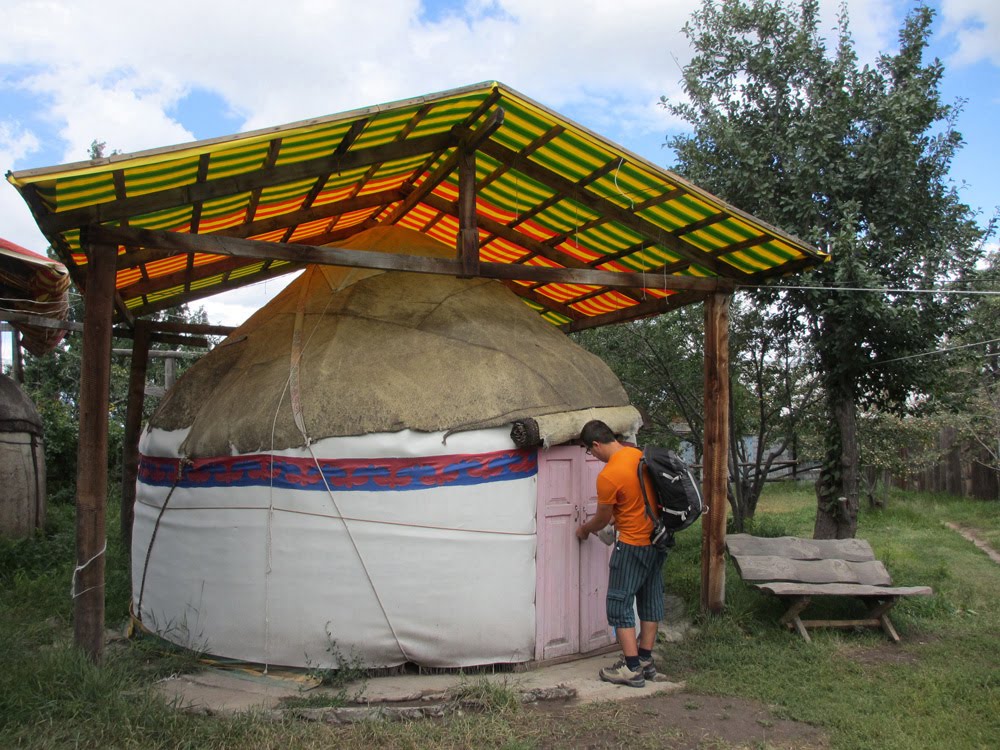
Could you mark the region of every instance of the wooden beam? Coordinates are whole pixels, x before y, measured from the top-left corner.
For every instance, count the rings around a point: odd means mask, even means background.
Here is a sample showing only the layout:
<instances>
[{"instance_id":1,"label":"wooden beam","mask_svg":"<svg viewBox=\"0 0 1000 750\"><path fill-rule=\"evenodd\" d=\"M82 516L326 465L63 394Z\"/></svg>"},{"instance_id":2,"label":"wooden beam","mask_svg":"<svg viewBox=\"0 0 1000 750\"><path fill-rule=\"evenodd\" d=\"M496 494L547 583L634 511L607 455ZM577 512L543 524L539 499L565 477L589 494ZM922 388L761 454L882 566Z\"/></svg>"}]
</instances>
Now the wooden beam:
<instances>
[{"instance_id":1,"label":"wooden beam","mask_svg":"<svg viewBox=\"0 0 1000 750\"><path fill-rule=\"evenodd\" d=\"M352 199L327 204L245 224L211 233L216 236L247 238L277 230L289 225L296 225L324 218L329 218L367 208L386 206L403 199L407 194L406 190L395 189L368 194ZM143 248L118 256L118 270L135 267L177 255L177 251ZM295 226L288 226L294 231Z\"/></svg>"},{"instance_id":2,"label":"wooden beam","mask_svg":"<svg viewBox=\"0 0 1000 750\"><path fill-rule=\"evenodd\" d=\"M456 128L452 128L459 142L459 147L450 155L402 201L381 224L395 224L427 196L456 169L460 157L463 152L473 151L489 138L502 124L505 114L503 108L497 108L473 131Z\"/></svg>"},{"instance_id":3,"label":"wooden beam","mask_svg":"<svg viewBox=\"0 0 1000 750\"><path fill-rule=\"evenodd\" d=\"M639 235L664 246L691 261L722 275L740 278L746 275L726 264L720 264L708 255L676 236L671 232L648 221L596 194L578 186L570 180L522 156L517 152L495 141L486 141L479 147L483 152L502 162L510 164L513 169L580 203L590 209L630 229Z\"/></svg>"},{"instance_id":4,"label":"wooden beam","mask_svg":"<svg viewBox=\"0 0 1000 750\"><path fill-rule=\"evenodd\" d=\"M126 556L131 559L132 531L139 459L139 439L141 430L150 340L150 320L137 320L134 327L135 336L131 356L131 362L122 451L122 471L120 509L120 531Z\"/></svg>"},{"instance_id":5,"label":"wooden beam","mask_svg":"<svg viewBox=\"0 0 1000 750\"><path fill-rule=\"evenodd\" d=\"M462 277L473 277L479 275L479 233L476 218L476 162L475 151L462 149L459 154L458 162L459 178L459 196L458 207L459 229L457 237L457 254L462 270Z\"/></svg>"},{"instance_id":6,"label":"wooden beam","mask_svg":"<svg viewBox=\"0 0 1000 750\"><path fill-rule=\"evenodd\" d=\"M101 662L104 647L105 573L108 421L113 304L115 289L115 246L89 244L88 284L84 296L85 307L79 404L79 443L77 469L76 538L76 563L72 585L74 604L74 642L95 662Z\"/></svg>"},{"instance_id":7,"label":"wooden beam","mask_svg":"<svg viewBox=\"0 0 1000 750\"><path fill-rule=\"evenodd\" d=\"M221 274L251 264L256 261L243 257L228 257L220 255L217 260L210 263L203 263L191 269L185 268L166 275L151 278L147 280L140 280L127 287L123 288L122 292L130 298L147 295L177 286L183 286L185 294L191 291L190 284L217 274ZM226 290L223 286L217 286L213 292L217 293Z\"/></svg>"},{"instance_id":8,"label":"wooden beam","mask_svg":"<svg viewBox=\"0 0 1000 750\"><path fill-rule=\"evenodd\" d=\"M21 323L41 328L70 331L83 331L83 323L34 315L33 314L10 311L0 311L0 320L7 321L13 323Z\"/></svg>"},{"instance_id":9,"label":"wooden beam","mask_svg":"<svg viewBox=\"0 0 1000 750\"><path fill-rule=\"evenodd\" d=\"M705 370L704 403L705 416L703 466L703 498L709 510L702 516L701 589L701 608L703 612L720 613L725 605L725 538L728 503L727 493L729 470L728 452L729 440L729 308L731 295L727 293L716 293L708 296L705 303Z\"/></svg>"},{"instance_id":10,"label":"wooden beam","mask_svg":"<svg viewBox=\"0 0 1000 750\"><path fill-rule=\"evenodd\" d=\"M237 329L231 326L208 324L174 322L172 321L148 321L149 328L155 332L179 333L205 335L218 335L227 336Z\"/></svg>"},{"instance_id":11,"label":"wooden beam","mask_svg":"<svg viewBox=\"0 0 1000 750\"><path fill-rule=\"evenodd\" d=\"M615 324L646 317L662 314L686 305L701 301L705 298L705 294L696 292L679 292L665 297L649 301L601 315L584 317L578 321L561 327L567 333Z\"/></svg>"},{"instance_id":12,"label":"wooden beam","mask_svg":"<svg viewBox=\"0 0 1000 750\"><path fill-rule=\"evenodd\" d=\"M151 332L150 335L151 342L166 344L176 346L190 346L208 349L210 345L207 339L200 337L176 334Z\"/></svg>"},{"instance_id":13,"label":"wooden beam","mask_svg":"<svg viewBox=\"0 0 1000 750\"><path fill-rule=\"evenodd\" d=\"M410 158L422 154L445 149L457 145L457 139L450 131L442 134L421 137L309 160L280 165L243 174L225 177L107 203L56 213L46 213L36 220L47 235L55 235L66 230L90 224L108 222L178 206L315 177L320 174L352 169L376 163Z\"/></svg>"},{"instance_id":14,"label":"wooden beam","mask_svg":"<svg viewBox=\"0 0 1000 750\"><path fill-rule=\"evenodd\" d=\"M303 264L287 264L276 267L269 267L257 273L241 277L236 280L227 281L224 289L216 287L192 290L191 292L151 302L147 301L133 309L136 315L147 315L176 307L180 305L199 300L218 294L224 291L229 291L299 271L303 268Z\"/></svg>"},{"instance_id":15,"label":"wooden beam","mask_svg":"<svg viewBox=\"0 0 1000 750\"><path fill-rule=\"evenodd\" d=\"M280 259L300 263L313 263L458 276L462 274L459 261L437 258L294 244L282 244L207 235L197 235L132 228L114 228L98 226L89 228L93 236L103 242L172 249L178 252L194 252L257 259ZM552 268L529 266L521 264L481 263L479 275L487 278L508 279L602 286L617 288L642 288L676 290L694 290L708 292L733 289L733 281L725 279L603 271L594 269ZM171 275L169 284L181 283Z\"/></svg>"},{"instance_id":16,"label":"wooden beam","mask_svg":"<svg viewBox=\"0 0 1000 750\"><path fill-rule=\"evenodd\" d=\"M574 321L584 319L586 316L582 313L564 304L542 294L536 291L532 287L519 284L510 280L501 282L522 299L529 299L544 307L549 311L558 313Z\"/></svg>"}]
</instances>

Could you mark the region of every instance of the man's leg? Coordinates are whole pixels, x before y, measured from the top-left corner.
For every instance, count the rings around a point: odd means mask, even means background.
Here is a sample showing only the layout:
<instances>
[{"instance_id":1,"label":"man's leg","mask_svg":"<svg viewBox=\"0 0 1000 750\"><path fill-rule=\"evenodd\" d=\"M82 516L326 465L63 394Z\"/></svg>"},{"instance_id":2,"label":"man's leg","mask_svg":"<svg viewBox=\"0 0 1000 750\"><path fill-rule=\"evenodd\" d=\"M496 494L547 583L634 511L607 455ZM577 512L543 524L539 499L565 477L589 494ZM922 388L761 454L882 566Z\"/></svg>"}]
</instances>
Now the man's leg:
<instances>
[{"instance_id":1,"label":"man's leg","mask_svg":"<svg viewBox=\"0 0 1000 750\"><path fill-rule=\"evenodd\" d=\"M612 666L601 669L599 675L604 681L636 687L642 687L645 681L641 670L633 609L635 598L634 593L641 583L644 573L640 573L642 566L635 556L635 547L619 542L615 546L610 564L607 603L608 624L616 629L617 639L622 649L624 658Z\"/></svg>"},{"instance_id":2,"label":"man's leg","mask_svg":"<svg viewBox=\"0 0 1000 750\"><path fill-rule=\"evenodd\" d=\"M656 621L646 621L640 620L640 633L638 641L637 648L642 648L646 650L650 650L654 647L659 623Z\"/></svg>"},{"instance_id":3,"label":"man's leg","mask_svg":"<svg viewBox=\"0 0 1000 750\"><path fill-rule=\"evenodd\" d=\"M636 638L636 631L634 627L621 627L616 628L617 640L622 649L623 655L627 658L637 656L639 644ZM646 624L642 623L643 627Z\"/></svg>"}]
</instances>

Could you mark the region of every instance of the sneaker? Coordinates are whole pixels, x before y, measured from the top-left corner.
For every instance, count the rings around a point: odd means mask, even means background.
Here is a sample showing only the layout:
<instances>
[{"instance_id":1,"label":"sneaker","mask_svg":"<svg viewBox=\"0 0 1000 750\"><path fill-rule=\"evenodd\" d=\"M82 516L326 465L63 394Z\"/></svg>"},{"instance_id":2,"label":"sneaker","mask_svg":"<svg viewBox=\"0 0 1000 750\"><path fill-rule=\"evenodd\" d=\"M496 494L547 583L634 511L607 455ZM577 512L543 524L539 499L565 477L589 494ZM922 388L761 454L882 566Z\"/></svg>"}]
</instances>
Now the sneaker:
<instances>
[{"instance_id":1,"label":"sneaker","mask_svg":"<svg viewBox=\"0 0 1000 750\"><path fill-rule=\"evenodd\" d=\"M645 682L641 668L635 671L629 669L624 659L617 661L613 666L602 668L599 673L600 680L612 683L626 685L639 688L644 686Z\"/></svg>"},{"instance_id":2,"label":"sneaker","mask_svg":"<svg viewBox=\"0 0 1000 750\"><path fill-rule=\"evenodd\" d=\"M651 656L647 659L642 659L640 656L640 669L645 680L655 680L657 673L653 657Z\"/></svg>"}]
</instances>

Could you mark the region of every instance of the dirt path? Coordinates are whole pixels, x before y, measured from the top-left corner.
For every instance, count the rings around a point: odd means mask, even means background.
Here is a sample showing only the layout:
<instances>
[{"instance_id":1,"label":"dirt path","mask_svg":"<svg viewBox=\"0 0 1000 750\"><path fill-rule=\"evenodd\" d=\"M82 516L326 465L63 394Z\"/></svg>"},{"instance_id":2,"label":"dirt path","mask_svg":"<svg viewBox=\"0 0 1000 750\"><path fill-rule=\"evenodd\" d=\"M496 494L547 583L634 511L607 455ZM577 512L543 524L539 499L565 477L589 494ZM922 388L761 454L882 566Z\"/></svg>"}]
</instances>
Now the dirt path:
<instances>
[{"instance_id":1,"label":"dirt path","mask_svg":"<svg viewBox=\"0 0 1000 750\"><path fill-rule=\"evenodd\" d=\"M977 535L974 530L963 527L951 522L946 522L945 525L950 529L958 533L981 550L992 560L996 563L1000 565L1000 553L995 550L984 540Z\"/></svg>"},{"instance_id":2,"label":"dirt path","mask_svg":"<svg viewBox=\"0 0 1000 750\"><path fill-rule=\"evenodd\" d=\"M552 702L538 705L537 712L546 718L540 739L541 748L577 747L582 748L665 748L669 750L724 750L761 747L823 750L828 747L828 738L821 730L811 725L779 718L765 705L743 699L679 692L608 704L574 706Z\"/></svg>"}]
</instances>

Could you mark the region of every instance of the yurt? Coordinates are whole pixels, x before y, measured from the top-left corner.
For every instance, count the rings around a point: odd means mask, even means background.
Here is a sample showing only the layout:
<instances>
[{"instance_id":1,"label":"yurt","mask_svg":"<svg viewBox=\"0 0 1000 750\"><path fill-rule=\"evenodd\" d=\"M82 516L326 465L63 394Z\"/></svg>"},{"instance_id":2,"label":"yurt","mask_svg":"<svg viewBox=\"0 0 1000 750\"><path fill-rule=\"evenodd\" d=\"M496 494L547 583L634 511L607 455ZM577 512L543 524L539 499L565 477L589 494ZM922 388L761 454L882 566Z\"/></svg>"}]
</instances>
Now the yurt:
<instances>
[{"instance_id":1,"label":"yurt","mask_svg":"<svg viewBox=\"0 0 1000 750\"><path fill-rule=\"evenodd\" d=\"M369 667L447 667L526 662L592 651L614 642L603 614L609 548L593 538L581 544L573 531L595 509L594 480L601 466L572 443L588 418L600 417L626 437L641 423L618 380L603 362L576 345L498 281L311 265L281 293L186 372L162 402L143 433L133 536L133 614L144 627L173 642L223 657L273 665L337 666L347 657ZM454 258L454 249L412 230L381 226L352 237L342 248Z\"/></svg>"},{"instance_id":2,"label":"yurt","mask_svg":"<svg viewBox=\"0 0 1000 750\"><path fill-rule=\"evenodd\" d=\"M13 379L0 374L0 537L25 538L44 526L46 513L46 477L42 422L34 405Z\"/></svg>"}]
</instances>

